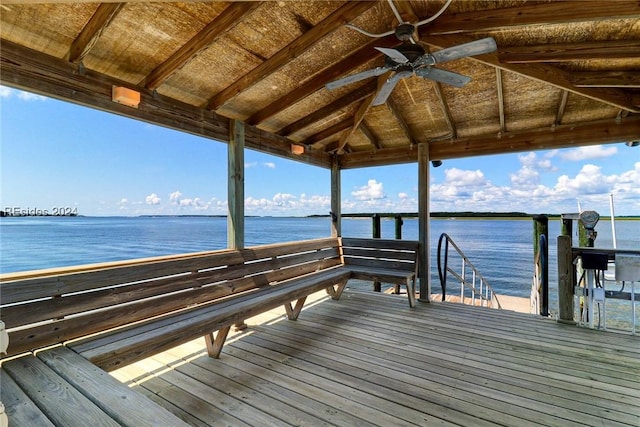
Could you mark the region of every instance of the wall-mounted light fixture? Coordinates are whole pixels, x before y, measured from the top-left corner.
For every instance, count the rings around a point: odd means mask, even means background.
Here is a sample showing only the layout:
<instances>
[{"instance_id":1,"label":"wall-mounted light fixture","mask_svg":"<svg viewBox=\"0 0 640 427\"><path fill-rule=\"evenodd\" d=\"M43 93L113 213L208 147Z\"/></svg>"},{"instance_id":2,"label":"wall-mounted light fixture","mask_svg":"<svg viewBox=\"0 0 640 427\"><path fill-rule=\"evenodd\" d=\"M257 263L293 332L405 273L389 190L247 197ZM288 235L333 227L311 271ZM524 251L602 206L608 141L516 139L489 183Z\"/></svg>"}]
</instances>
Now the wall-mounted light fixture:
<instances>
[{"instance_id":1,"label":"wall-mounted light fixture","mask_svg":"<svg viewBox=\"0 0 640 427\"><path fill-rule=\"evenodd\" d=\"M304 154L305 150L305 147L302 145L295 144L291 144L291 153L295 155L299 155Z\"/></svg>"},{"instance_id":2,"label":"wall-mounted light fixture","mask_svg":"<svg viewBox=\"0 0 640 427\"><path fill-rule=\"evenodd\" d=\"M434 160L430 163L432 163L432 166L436 168L441 166L444 163L440 160Z\"/></svg>"},{"instance_id":3,"label":"wall-mounted light fixture","mask_svg":"<svg viewBox=\"0 0 640 427\"><path fill-rule=\"evenodd\" d=\"M130 107L137 108L140 102L140 92L124 87L114 85L112 88L112 101L125 105Z\"/></svg>"},{"instance_id":4,"label":"wall-mounted light fixture","mask_svg":"<svg viewBox=\"0 0 640 427\"><path fill-rule=\"evenodd\" d=\"M629 141L625 142L626 145L630 147L635 147L640 146L640 140L632 140L634 141Z\"/></svg>"}]
</instances>

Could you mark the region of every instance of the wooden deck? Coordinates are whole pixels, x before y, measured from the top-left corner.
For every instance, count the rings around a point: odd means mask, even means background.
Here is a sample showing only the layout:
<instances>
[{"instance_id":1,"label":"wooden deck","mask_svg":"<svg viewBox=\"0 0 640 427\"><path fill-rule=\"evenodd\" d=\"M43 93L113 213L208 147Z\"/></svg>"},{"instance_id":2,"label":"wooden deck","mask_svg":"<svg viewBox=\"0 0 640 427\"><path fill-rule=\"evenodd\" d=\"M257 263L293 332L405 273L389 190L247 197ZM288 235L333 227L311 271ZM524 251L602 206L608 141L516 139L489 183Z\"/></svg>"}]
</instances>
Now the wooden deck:
<instances>
[{"instance_id":1,"label":"wooden deck","mask_svg":"<svg viewBox=\"0 0 640 427\"><path fill-rule=\"evenodd\" d=\"M163 405L194 426L215 425L245 426L324 425L353 426L451 425L568 426L640 426L640 337L581 329L531 315L444 303L420 304L414 309L409 309L403 297L346 290L340 301L332 301L316 293L316 302L307 306L296 322L284 320L283 313L272 312L250 321L248 329L231 337L219 360L207 358L204 340L197 340L114 372L114 376Z\"/></svg>"}]
</instances>

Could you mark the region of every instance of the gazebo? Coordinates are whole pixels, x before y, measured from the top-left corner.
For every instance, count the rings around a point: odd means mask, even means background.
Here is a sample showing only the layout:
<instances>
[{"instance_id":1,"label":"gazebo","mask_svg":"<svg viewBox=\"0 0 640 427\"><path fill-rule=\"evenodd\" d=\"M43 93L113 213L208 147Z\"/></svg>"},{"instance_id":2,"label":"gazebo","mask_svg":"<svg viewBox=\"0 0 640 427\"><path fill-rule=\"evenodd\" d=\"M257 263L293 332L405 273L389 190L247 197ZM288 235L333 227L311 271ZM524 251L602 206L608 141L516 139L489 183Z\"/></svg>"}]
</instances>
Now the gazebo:
<instances>
[{"instance_id":1,"label":"gazebo","mask_svg":"<svg viewBox=\"0 0 640 427\"><path fill-rule=\"evenodd\" d=\"M231 324L243 314L257 312L250 298L241 301L249 311L229 314L215 338L207 328L209 319L197 313L209 308L202 285L220 267L236 284L251 282L259 272L258 296L268 287L294 248L298 257L325 265L341 237L341 170L409 163L418 164L420 300L429 301L429 177L431 164L455 158L612 143L640 144L640 3L636 0L598 1L451 0L174 2L137 0L129 2L2 0L0 7L0 84L228 143L228 250L38 273L1 276L3 305L26 354L2 365L2 401L24 419L74 420L93 417L80 402L87 402L112 425L123 425L121 408L128 404L126 420L163 415L179 424L171 412L189 424L278 425L290 424L451 425L636 425L640 417L637 337L584 330L521 314L472 307L418 304L414 309L384 296L354 295L336 304L315 304L307 311L312 323L273 321L255 327L267 337L248 336L229 345L229 366L205 355L219 355ZM332 238L312 243L267 246L244 251L244 148L252 149L331 170ZM102 351L110 357L125 353L124 346L108 355L110 333L128 333L127 327L161 323L155 312L146 319L134 307L154 308L155 297L170 306L169 321L177 317L188 326L168 321L162 327L206 338L207 349L186 347L160 354L128 383L151 398L129 393L86 354ZM90 334L106 332L105 344L66 346L80 326ZM161 327L120 341L151 335L159 350L170 349ZM288 317L296 319L307 295L295 294L300 304L285 306ZM80 315L102 322L103 330L94 330ZM28 346L31 341L56 346L52 351ZM330 269L323 280L346 279ZM125 290L140 285L145 299ZM128 354L148 350L138 341ZM261 256L268 269L249 265ZM23 315L29 318L36 332L30 336ZM202 268L204 261L215 258L219 264ZM22 303L41 309L19 311ZM119 316L136 324L117 325ZM86 296L95 291L103 303ZM339 298L344 287L329 291Z\"/></svg>"},{"instance_id":2,"label":"gazebo","mask_svg":"<svg viewBox=\"0 0 640 427\"><path fill-rule=\"evenodd\" d=\"M477 1L414 1L317 2L291 1L245 2L66 2L46 3L3 0L1 19L1 83L15 87L229 143L230 247L242 247L243 190L242 151L245 147L331 169L332 213L340 214L340 170L351 168L417 162L419 166L420 241L428 242L429 162L459 157L634 141L640 139L640 99L638 73L640 66L639 5L634 1L597 2ZM327 84L350 75L385 66L385 55L375 48L401 49L405 45L418 46L427 54L489 37L495 40L497 50L435 64L431 67L472 79L462 87L420 76L420 71L393 69L329 90ZM383 102L375 98L394 74L399 80ZM414 24L408 40L401 41L394 30L402 23ZM427 292L427 278L423 269L422 292ZM340 235L340 221L336 221L333 234Z\"/></svg>"}]
</instances>

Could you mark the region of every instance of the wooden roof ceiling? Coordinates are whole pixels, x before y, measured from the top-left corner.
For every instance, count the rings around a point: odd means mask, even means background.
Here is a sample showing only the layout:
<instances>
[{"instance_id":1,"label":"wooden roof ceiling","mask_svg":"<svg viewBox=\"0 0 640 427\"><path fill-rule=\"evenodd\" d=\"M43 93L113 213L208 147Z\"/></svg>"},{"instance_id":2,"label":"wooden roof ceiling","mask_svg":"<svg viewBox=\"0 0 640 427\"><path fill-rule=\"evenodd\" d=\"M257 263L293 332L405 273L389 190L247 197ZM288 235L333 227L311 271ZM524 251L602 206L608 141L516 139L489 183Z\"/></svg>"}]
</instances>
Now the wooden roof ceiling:
<instances>
[{"instance_id":1,"label":"wooden roof ceiling","mask_svg":"<svg viewBox=\"0 0 640 427\"><path fill-rule=\"evenodd\" d=\"M400 81L385 105L371 106L379 84L376 77L330 91L323 85L341 77L384 64L384 58L374 47L393 47L401 44L393 34L374 39L343 25L349 23L376 34L393 29L398 22L388 1L347 2L341 1L189 2L180 3L135 1L126 3L59 2L41 5L34 1L2 0L0 29L1 83L224 141L228 139L230 119L244 121L247 147L327 167L337 158L342 168L389 164L416 161L417 144L429 144L430 159L438 159L640 140L640 1L453 1L437 19L420 27L415 37L431 52L488 36L497 40L498 52L448 62L437 66L472 77L470 84L459 89L415 76ZM403 20L414 23L431 17L445 5L445 0L393 1ZM113 85L135 89L141 93L141 103L137 109L112 102ZM291 143L306 146L304 155L291 155Z\"/></svg>"}]
</instances>

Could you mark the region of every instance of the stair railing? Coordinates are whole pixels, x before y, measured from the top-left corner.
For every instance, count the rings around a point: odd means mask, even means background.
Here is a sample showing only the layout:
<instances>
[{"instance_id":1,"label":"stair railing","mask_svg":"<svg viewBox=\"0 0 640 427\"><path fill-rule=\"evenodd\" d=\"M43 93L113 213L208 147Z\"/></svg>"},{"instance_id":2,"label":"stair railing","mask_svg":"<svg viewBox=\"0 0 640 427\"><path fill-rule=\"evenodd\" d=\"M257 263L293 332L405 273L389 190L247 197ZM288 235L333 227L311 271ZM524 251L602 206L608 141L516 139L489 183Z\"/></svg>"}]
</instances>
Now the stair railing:
<instances>
[{"instance_id":1,"label":"stair railing","mask_svg":"<svg viewBox=\"0 0 640 427\"><path fill-rule=\"evenodd\" d=\"M461 250L446 233L442 233L438 241L437 258L438 271L442 292L442 301L445 301L446 294L447 275L449 274L455 278L460 285L460 302L465 304L468 300L471 305L477 305L494 308L502 308L496 294L491 286ZM449 266L449 247L453 248L457 253L461 261L461 267L459 273Z\"/></svg>"}]
</instances>

